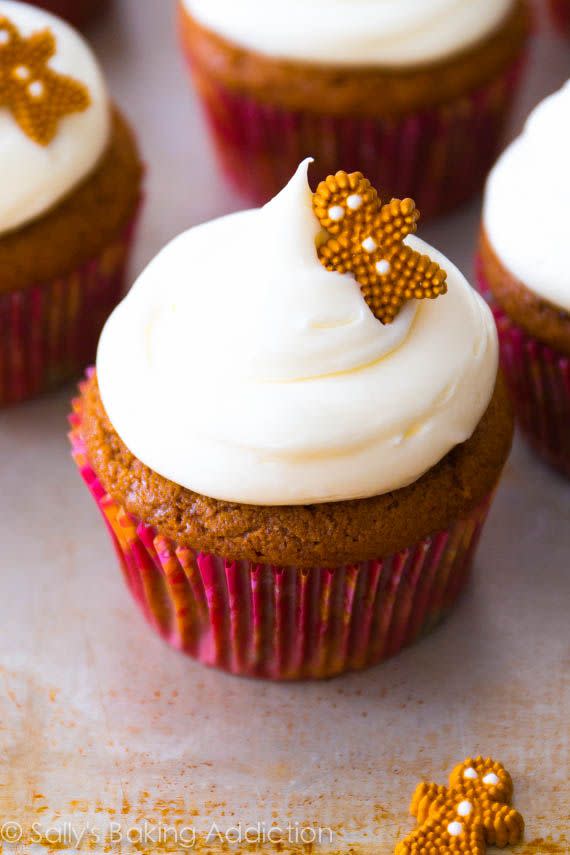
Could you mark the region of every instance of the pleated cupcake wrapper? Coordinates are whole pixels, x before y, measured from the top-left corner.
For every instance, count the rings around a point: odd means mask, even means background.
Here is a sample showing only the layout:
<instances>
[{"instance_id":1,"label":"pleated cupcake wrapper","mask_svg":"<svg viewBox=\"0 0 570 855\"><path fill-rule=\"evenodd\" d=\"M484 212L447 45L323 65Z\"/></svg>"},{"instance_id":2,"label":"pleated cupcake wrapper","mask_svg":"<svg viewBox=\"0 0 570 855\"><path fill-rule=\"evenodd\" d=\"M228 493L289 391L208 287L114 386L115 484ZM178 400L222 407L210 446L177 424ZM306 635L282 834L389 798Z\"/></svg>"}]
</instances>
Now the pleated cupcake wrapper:
<instances>
[{"instance_id":1,"label":"pleated cupcake wrapper","mask_svg":"<svg viewBox=\"0 0 570 855\"><path fill-rule=\"evenodd\" d=\"M480 262L478 266L479 287L493 310L499 334L502 367L508 384L518 422L528 441L540 456L557 469L570 477L570 358L563 355L529 335L512 321L494 300Z\"/></svg>"},{"instance_id":2,"label":"pleated cupcake wrapper","mask_svg":"<svg viewBox=\"0 0 570 855\"><path fill-rule=\"evenodd\" d=\"M189 60L224 171L237 189L258 204L266 202L285 186L301 161L309 155L315 158L315 175L319 180L341 169L362 171L385 196L413 197L424 217L437 215L455 208L480 190L499 150L507 118L517 89L525 59L524 54L499 78L478 91L443 106L397 118L340 116L294 111L259 102L215 81L194 62L187 50Z\"/></svg>"},{"instance_id":3,"label":"pleated cupcake wrapper","mask_svg":"<svg viewBox=\"0 0 570 855\"><path fill-rule=\"evenodd\" d=\"M80 376L88 365L93 361L100 332L108 316L123 295L126 268L135 233L137 214L125 230L97 256L68 275L24 289L0 294L0 406L21 402L51 389L66 381Z\"/></svg>"},{"instance_id":4,"label":"pleated cupcake wrapper","mask_svg":"<svg viewBox=\"0 0 570 855\"><path fill-rule=\"evenodd\" d=\"M396 554L345 566L304 569L266 565L209 554L175 543L129 513L106 492L90 464L82 435L82 397L74 400L70 435L73 457L107 524L129 589L149 623L169 644L206 664L238 675L283 680L329 677L379 663L412 642L436 625L452 607L467 579L472 559L490 503L489 497L466 518Z\"/></svg>"}]
</instances>

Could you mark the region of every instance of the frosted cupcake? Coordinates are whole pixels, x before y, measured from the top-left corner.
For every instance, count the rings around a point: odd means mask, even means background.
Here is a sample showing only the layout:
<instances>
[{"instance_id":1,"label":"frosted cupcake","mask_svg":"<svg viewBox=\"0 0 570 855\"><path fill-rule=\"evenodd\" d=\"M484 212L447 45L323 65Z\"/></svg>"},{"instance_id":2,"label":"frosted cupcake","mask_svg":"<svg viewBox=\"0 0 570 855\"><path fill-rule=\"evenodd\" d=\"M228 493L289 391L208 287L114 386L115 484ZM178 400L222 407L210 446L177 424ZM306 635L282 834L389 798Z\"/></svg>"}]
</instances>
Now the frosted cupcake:
<instances>
[{"instance_id":1,"label":"frosted cupcake","mask_svg":"<svg viewBox=\"0 0 570 855\"><path fill-rule=\"evenodd\" d=\"M77 27L81 27L100 14L109 4L109 0L33 0L34 4L42 8L51 13L66 19L73 25Z\"/></svg>"},{"instance_id":2,"label":"frosted cupcake","mask_svg":"<svg viewBox=\"0 0 570 855\"><path fill-rule=\"evenodd\" d=\"M423 215L431 215L453 208L481 189L499 148L499 143L517 87L529 36L529 15L526 0L351 0L293 0L271 3L261 0L179 0L182 41L226 173L243 192L260 204L280 190L302 157L316 155L316 179L334 172L340 165L349 170L357 166L392 195L413 195Z\"/></svg>"},{"instance_id":3,"label":"frosted cupcake","mask_svg":"<svg viewBox=\"0 0 570 855\"><path fill-rule=\"evenodd\" d=\"M105 320L121 296L125 270L141 196L142 166L131 130L110 101L100 69L88 45L66 23L30 5L0 0L0 77L3 85L0 106L0 186L0 406L24 400L79 374L93 358L99 333Z\"/></svg>"},{"instance_id":4,"label":"frosted cupcake","mask_svg":"<svg viewBox=\"0 0 570 855\"><path fill-rule=\"evenodd\" d=\"M99 345L97 363L75 403L71 436L75 460L112 533L127 582L148 620L168 642L202 661L238 674L282 679L326 677L375 664L421 636L448 612L464 585L483 523L512 440L512 422L506 394L497 378L498 346L492 313L451 262L414 236L418 214L411 199L381 205L374 190L360 174L330 176L311 197L305 162L282 193L267 206L226 217L185 232L157 256L107 322Z\"/></svg>"},{"instance_id":5,"label":"frosted cupcake","mask_svg":"<svg viewBox=\"0 0 570 855\"><path fill-rule=\"evenodd\" d=\"M522 136L507 149L490 175L486 192L480 250L480 284L494 308L500 336L503 365L520 425L531 443L541 456L570 476L570 266L568 258L568 228L567 203L570 193L570 81L563 89L543 102L531 115Z\"/></svg>"}]
</instances>

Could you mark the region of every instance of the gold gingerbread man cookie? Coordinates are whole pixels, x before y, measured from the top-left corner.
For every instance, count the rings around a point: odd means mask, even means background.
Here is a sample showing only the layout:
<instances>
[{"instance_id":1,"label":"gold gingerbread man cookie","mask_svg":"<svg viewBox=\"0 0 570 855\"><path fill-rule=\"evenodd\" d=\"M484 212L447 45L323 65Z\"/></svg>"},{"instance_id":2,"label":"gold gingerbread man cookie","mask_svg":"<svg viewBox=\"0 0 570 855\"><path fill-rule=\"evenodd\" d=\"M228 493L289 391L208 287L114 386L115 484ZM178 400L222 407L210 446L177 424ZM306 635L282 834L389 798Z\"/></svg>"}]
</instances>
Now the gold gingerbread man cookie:
<instances>
[{"instance_id":1,"label":"gold gingerbread man cookie","mask_svg":"<svg viewBox=\"0 0 570 855\"><path fill-rule=\"evenodd\" d=\"M8 109L21 129L31 140L40 145L47 146L56 135L59 122L68 115L86 110L91 104L88 88L69 76L59 73L47 64L56 53L56 38L49 29L24 37L13 23L6 16L0 16L0 108Z\"/></svg>"},{"instance_id":2,"label":"gold gingerbread man cookie","mask_svg":"<svg viewBox=\"0 0 570 855\"><path fill-rule=\"evenodd\" d=\"M451 772L448 787L430 783L420 783L413 796L410 811L418 823L418 827L396 846L395 855L485 855L487 846L505 847L520 842L524 831L524 821L520 813L510 806L513 792L512 780L504 766L490 758L468 758Z\"/></svg>"},{"instance_id":3,"label":"gold gingerbread man cookie","mask_svg":"<svg viewBox=\"0 0 570 855\"><path fill-rule=\"evenodd\" d=\"M415 233L420 215L412 199L394 199L383 206L377 192L360 172L350 174L340 171L320 183L313 197L313 209L325 235L318 248L318 254L322 264L330 271L353 274L371 311L384 324L391 324L407 300L416 299L434 299L447 292L446 272L427 255L422 255L404 242L408 235Z\"/></svg>"}]
</instances>

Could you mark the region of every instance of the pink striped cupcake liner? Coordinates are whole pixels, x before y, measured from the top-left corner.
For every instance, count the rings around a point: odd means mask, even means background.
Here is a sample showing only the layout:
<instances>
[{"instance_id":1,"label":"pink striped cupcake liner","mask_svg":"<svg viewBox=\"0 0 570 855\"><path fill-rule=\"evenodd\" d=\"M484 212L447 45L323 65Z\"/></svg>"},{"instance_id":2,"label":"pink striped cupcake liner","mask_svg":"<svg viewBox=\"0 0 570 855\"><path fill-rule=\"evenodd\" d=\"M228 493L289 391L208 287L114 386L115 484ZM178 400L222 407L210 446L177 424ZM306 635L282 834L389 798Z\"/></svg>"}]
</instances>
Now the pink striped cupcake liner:
<instances>
[{"instance_id":1,"label":"pink striped cupcake liner","mask_svg":"<svg viewBox=\"0 0 570 855\"><path fill-rule=\"evenodd\" d=\"M467 580L480 534L491 502L490 496L463 519L395 554L344 566L306 569L259 564L206 553L175 542L131 514L106 492L89 461L82 435L82 398L74 400L70 435L72 453L82 477L99 508L112 539L126 583L147 621L170 645L204 663L237 675L278 680L321 679L372 666L399 652L439 623L454 605Z\"/></svg>"},{"instance_id":2,"label":"pink striped cupcake liner","mask_svg":"<svg viewBox=\"0 0 570 855\"><path fill-rule=\"evenodd\" d=\"M315 182L340 169L362 171L386 196L413 197L424 217L439 215L458 206L480 191L500 149L503 135L525 62L525 53L497 79L475 92L443 106L398 118L339 116L289 110L257 101L208 78L188 60L198 83L198 88L222 169L233 185L254 203L263 204L279 192L305 157L314 156Z\"/></svg>"},{"instance_id":3,"label":"pink striped cupcake liner","mask_svg":"<svg viewBox=\"0 0 570 855\"><path fill-rule=\"evenodd\" d=\"M570 0L550 0L550 3L553 19L560 33L570 38Z\"/></svg>"},{"instance_id":4,"label":"pink striped cupcake liner","mask_svg":"<svg viewBox=\"0 0 570 855\"><path fill-rule=\"evenodd\" d=\"M499 334L502 367L509 389L517 420L528 442L543 459L562 473L570 477L570 358L562 354L528 334L511 320L494 299L482 269L480 262L478 268L479 287L492 308Z\"/></svg>"},{"instance_id":5,"label":"pink striped cupcake liner","mask_svg":"<svg viewBox=\"0 0 570 855\"><path fill-rule=\"evenodd\" d=\"M138 213L118 238L107 246L100 254L66 276L23 289L0 294L0 407L21 402L57 387L66 381L78 377L93 360L99 336L107 317L122 297L125 281L126 268L134 238Z\"/></svg>"}]
</instances>

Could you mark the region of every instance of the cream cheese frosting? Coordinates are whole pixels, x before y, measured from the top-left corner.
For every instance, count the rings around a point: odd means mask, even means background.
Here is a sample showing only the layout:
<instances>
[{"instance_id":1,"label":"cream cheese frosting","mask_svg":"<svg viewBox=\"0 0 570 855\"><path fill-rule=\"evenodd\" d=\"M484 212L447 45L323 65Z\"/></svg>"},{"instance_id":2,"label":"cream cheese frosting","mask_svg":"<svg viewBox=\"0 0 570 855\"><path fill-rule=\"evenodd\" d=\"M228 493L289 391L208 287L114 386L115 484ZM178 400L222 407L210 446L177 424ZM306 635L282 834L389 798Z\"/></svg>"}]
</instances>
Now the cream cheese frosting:
<instances>
[{"instance_id":1,"label":"cream cheese frosting","mask_svg":"<svg viewBox=\"0 0 570 855\"><path fill-rule=\"evenodd\" d=\"M383 326L370 311L353 276L325 271L315 249L320 226L313 212L305 161L284 191L263 208L237 213L187 231L167 246L151 263L105 325L99 346L97 368L101 397L112 424L131 452L156 472L182 486L217 499L261 505L307 504L367 497L403 487L421 476L456 445L471 437L492 396L497 372L497 339L491 312L450 261L417 238L407 238L411 246L428 254L448 271L448 294L435 301L410 301L392 324Z\"/></svg>"},{"instance_id":2,"label":"cream cheese frosting","mask_svg":"<svg viewBox=\"0 0 570 855\"><path fill-rule=\"evenodd\" d=\"M91 103L87 110L69 115L60 121L57 134L49 145L42 146L25 135L6 106L0 108L0 235L15 229L48 211L92 171L107 146L110 134L110 105L101 71L91 49L79 34L63 21L33 6L9 0L0 0L0 18L6 17L17 27L23 37L49 29L56 38L57 52L49 61L48 66L58 72L68 75L88 87Z\"/></svg>"},{"instance_id":3,"label":"cream cheese frosting","mask_svg":"<svg viewBox=\"0 0 570 855\"><path fill-rule=\"evenodd\" d=\"M492 171L487 183L483 219L486 233L497 255L514 276L533 292L558 307L570 312L570 282L568 204L570 196L570 80L562 89L542 102L529 117L522 135L504 152Z\"/></svg>"},{"instance_id":4,"label":"cream cheese frosting","mask_svg":"<svg viewBox=\"0 0 570 855\"><path fill-rule=\"evenodd\" d=\"M272 57L311 62L356 65L370 64L403 66L431 62L468 48L497 28L514 5L514 0L288 0L278 3L261 0L182 0L186 9L199 23L229 40L246 48Z\"/></svg>"}]
</instances>

